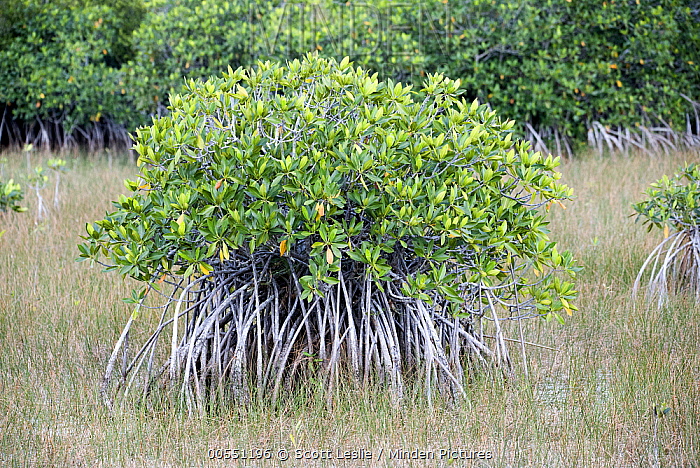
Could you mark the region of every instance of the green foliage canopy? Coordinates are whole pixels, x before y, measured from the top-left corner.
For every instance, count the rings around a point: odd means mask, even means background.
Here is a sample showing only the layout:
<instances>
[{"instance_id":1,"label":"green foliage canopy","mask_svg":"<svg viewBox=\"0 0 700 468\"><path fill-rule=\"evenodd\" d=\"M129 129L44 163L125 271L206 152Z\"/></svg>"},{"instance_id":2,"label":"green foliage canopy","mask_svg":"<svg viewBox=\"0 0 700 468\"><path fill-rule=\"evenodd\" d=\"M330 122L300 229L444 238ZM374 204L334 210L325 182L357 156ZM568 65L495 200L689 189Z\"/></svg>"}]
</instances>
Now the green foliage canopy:
<instances>
[{"instance_id":1,"label":"green foliage canopy","mask_svg":"<svg viewBox=\"0 0 700 468\"><path fill-rule=\"evenodd\" d=\"M531 298L530 307L539 314L573 309L574 286L553 274L557 269L573 275L576 268L570 252L559 253L548 236L546 216L538 207L571 197L571 190L558 182L557 159L529 151L528 143L511 141L513 121L502 121L486 106L460 98L459 83L439 75L429 76L420 92L392 81L382 82L361 68L311 55L283 66L268 61L250 69L240 68L204 82L188 80L186 94L171 96L171 113L136 131L136 145L141 169L139 180L125 182L133 195L122 196L106 219L87 226L86 243L80 246L82 259L108 257L109 268L147 283L165 276L199 276L226 269L230 259L241 255L253 258L255 251L278 252L282 272L287 257L307 265L307 274L299 279L307 298L323 294L324 286L337 283L339 272L361 271L380 286L387 281L400 281L405 294L428 301L441 296L456 305L476 298L479 287L504 291L503 301L523 296Z\"/></svg>"}]
</instances>

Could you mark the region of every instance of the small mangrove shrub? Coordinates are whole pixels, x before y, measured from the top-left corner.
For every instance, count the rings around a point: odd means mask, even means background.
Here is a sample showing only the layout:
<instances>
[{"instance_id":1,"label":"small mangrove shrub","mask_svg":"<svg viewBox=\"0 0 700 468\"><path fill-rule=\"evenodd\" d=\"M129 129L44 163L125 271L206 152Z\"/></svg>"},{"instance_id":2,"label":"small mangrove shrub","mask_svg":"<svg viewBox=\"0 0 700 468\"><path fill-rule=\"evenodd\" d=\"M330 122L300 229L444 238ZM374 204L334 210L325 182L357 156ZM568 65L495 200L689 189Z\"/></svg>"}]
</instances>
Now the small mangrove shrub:
<instances>
[{"instance_id":1,"label":"small mangrove shrub","mask_svg":"<svg viewBox=\"0 0 700 468\"><path fill-rule=\"evenodd\" d=\"M659 308L665 303L671 293L685 293L694 294L697 302L700 298L700 165L688 164L671 178L665 175L645 192L647 199L632 206L637 214L637 220L642 219L650 232L654 227L664 230L664 239L651 253L641 267L634 285L635 293L639 290L646 272L651 272L646 288L647 299L657 300Z\"/></svg>"},{"instance_id":2,"label":"small mangrove shrub","mask_svg":"<svg viewBox=\"0 0 700 468\"><path fill-rule=\"evenodd\" d=\"M121 196L104 219L88 225L80 259L90 259L145 284L128 301L137 304L109 360L102 391L108 406L116 395L139 394L145 399L161 384L175 386L191 411L226 396L242 403L256 397L277 400L281 392L313 380L331 392L342 382L383 382L399 400L409 375L429 399L436 392L459 399L471 363L510 369L505 323L532 317L558 318L573 311L575 262L569 252L559 252L548 234L545 206L570 198L573 190L558 182L558 159L530 151L528 143L512 140L513 121L503 121L485 105L460 99L459 82L431 74L419 91L352 66L347 58L340 62L311 55L284 65L266 62L204 81L187 80L185 93L171 96L170 114L136 131L134 150L139 154L140 177L125 184L134 193ZM139 348L128 345L130 329L146 307L162 307L159 324ZM126 359L117 379L112 378L118 356Z\"/></svg>"},{"instance_id":3,"label":"small mangrove shrub","mask_svg":"<svg viewBox=\"0 0 700 468\"><path fill-rule=\"evenodd\" d=\"M20 206L20 204L24 198L24 193L20 184L14 183L14 179L10 179L6 182L0 181L0 213L10 210L17 212L24 212L28 208Z\"/></svg>"},{"instance_id":4,"label":"small mangrove shrub","mask_svg":"<svg viewBox=\"0 0 700 468\"><path fill-rule=\"evenodd\" d=\"M49 179L42 166L36 166L32 174L29 175L28 182L29 187L34 190L37 200L37 212L35 220L35 224L44 220L48 213L42 192L46 187Z\"/></svg>"},{"instance_id":5,"label":"small mangrove shrub","mask_svg":"<svg viewBox=\"0 0 700 468\"><path fill-rule=\"evenodd\" d=\"M55 209L58 209L60 204L59 195L59 189L61 177L61 174L67 171L66 165L66 161L62 159L50 159L47 161L47 165L51 171L55 174L54 196L53 203Z\"/></svg>"},{"instance_id":6,"label":"small mangrove shrub","mask_svg":"<svg viewBox=\"0 0 700 468\"><path fill-rule=\"evenodd\" d=\"M20 206L20 202L24 199L24 194L20 185L15 183L13 179L9 179L6 183L0 180L0 217L9 210L17 212L24 212L28 208ZM0 239L6 231L4 229L0 229ZM4 162L4 158L0 162L0 163Z\"/></svg>"}]
</instances>

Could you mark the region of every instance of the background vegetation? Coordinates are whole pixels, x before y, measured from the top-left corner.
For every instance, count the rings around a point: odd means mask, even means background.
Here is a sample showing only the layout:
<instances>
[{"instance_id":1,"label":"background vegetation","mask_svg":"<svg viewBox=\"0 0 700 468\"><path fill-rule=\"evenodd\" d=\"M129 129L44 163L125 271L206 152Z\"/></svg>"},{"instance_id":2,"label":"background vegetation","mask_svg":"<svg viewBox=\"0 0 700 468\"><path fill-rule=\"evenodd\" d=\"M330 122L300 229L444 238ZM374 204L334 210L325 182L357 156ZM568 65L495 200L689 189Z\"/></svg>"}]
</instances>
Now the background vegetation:
<instances>
[{"instance_id":1,"label":"background vegetation","mask_svg":"<svg viewBox=\"0 0 700 468\"><path fill-rule=\"evenodd\" d=\"M552 234L586 266L577 281L581 294L579 309L563 327L556 322L532 321L525 328L525 339L557 349L529 349L529 378L507 384L486 374L467 385L468 401L460 410L407 399L405 407L393 409L384 391L349 391L330 408L311 391L288 394L279 410L230 408L208 418L178 419L165 414L129 408L108 417L97 389L107 358L132 307L120 301L136 285L75 262L75 245L87 222L100 217L125 190L120 180L134 177L136 169L89 158L70 159L62 179L62 203L59 209L51 207L45 223L34 224L35 194L29 191L24 202L30 212L0 214L4 234L0 242L0 465L9 466L231 466L207 459L208 448L313 448L338 447L376 449L451 447L493 451L495 457L487 464L456 463L450 466L693 466L700 456L700 361L697 344L700 340L700 311L691 301L673 300L664 310L630 298L631 285L643 260L664 235L658 230L649 233L631 217L632 207L650 183L698 155L680 154L664 158L632 157L581 157L562 165L563 181L573 187L577 196L565 210L552 206ZM10 156L5 172L19 181L26 169L19 154ZM159 317L144 312L139 319L147 330L157 323ZM373 466L425 466L424 462L410 463L369 463ZM670 408L670 413L658 419L653 407ZM516 373L522 375L522 364L515 353ZM291 462L261 466L295 466Z\"/></svg>"},{"instance_id":2,"label":"background vegetation","mask_svg":"<svg viewBox=\"0 0 700 468\"><path fill-rule=\"evenodd\" d=\"M61 147L85 143L94 146L128 144L125 131L150 122L150 116L166 113L168 94L181 88L184 78L208 77L230 67L249 66L257 59L291 59L313 49L339 60L347 54L355 63L378 71L381 77L420 82L426 74L438 71L453 79L461 79L468 99L478 98L519 123L519 130L542 148L568 155L588 141L600 150L642 147L658 149L697 145L700 127L697 110L700 99L700 7L697 2L676 0L546 0L480 0L469 2L438 0L377 1L372 3L323 0L281 3L252 0L61 0L43 3L37 0L0 0L0 32L0 140L3 144L36 142Z\"/></svg>"}]
</instances>

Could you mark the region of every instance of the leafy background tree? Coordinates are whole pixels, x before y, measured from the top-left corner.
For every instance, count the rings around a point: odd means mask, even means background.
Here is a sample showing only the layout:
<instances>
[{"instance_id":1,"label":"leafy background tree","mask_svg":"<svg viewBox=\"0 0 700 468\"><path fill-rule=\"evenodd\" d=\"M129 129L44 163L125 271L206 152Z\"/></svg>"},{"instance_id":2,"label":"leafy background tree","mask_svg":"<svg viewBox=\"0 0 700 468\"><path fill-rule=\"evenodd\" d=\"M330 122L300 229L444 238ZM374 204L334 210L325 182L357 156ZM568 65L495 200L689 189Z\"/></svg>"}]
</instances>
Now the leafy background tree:
<instances>
[{"instance_id":1,"label":"leafy background tree","mask_svg":"<svg viewBox=\"0 0 700 468\"><path fill-rule=\"evenodd\" d=\"M440 72L461 80L467 96L479 99L516 120L519 134L532 140L538 149L569 155L588 142L600 151L636 148L668 149L699 144L698 103L700 99L700 8L693 2L676 0L636 1L501 0L465 2L410 0L403 2L340 2L328 0L277 4L255 0L121 0L117 2L65 0L53 2L3 0L0 39L0 102L4 103L1 137L4 144L30 142L67 146L78 143L109 144L109 138L127 145L126 133L167 111L167 95L182 88L183 77L206 78L227 67L249 66L259 59L283 60L301 56L310 50L338 58L348 55L357 63L380 73L380 77L420 84L428 73Z\"/></svg>"},{"instance_id":2,"label":"leafy background tree","mask_svg":"<svg viewBox=\"0 0 700 468\"><path fill-rule=\"evenodd\" d=\"M118 142L127 143L124 126L133 121L129 116L129 103L120 85L123 81L119 66L131 53L131 33L140 23L139 18L143 10L136 1L96 2L69 0L53 2L39 2L31 0L21 0L3 4L2 31L0 35L0 59L4 65L0 70L0 101L4 102L3 115L4 141L17 143L34 141L46 145L53 144L62 147L85 143L93 147Z\"/></svg>"}]
</instances>

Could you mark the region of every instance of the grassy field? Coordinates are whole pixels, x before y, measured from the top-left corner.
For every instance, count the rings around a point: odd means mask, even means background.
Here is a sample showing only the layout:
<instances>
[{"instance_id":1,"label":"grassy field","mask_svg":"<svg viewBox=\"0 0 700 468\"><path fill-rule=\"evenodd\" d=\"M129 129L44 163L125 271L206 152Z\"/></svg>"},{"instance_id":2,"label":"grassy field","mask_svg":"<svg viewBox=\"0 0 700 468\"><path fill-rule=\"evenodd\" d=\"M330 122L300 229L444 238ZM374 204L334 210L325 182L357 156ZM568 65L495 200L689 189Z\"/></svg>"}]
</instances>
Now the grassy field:
<instances>
[{"instance_id":1,"label":"grassy field","mask_svg":"<svg viewBox=\"0 0 700 468\"><path fill-rule=\"evenodd\" d=\"M577 200L552 209L552 237L574 252L585 268L579 279L579 311L565 323L528 322L525 339L557 349L529 348L527 380L514 347L518 379L507 384L489 376L477 376L468 387L469 401L459 409L408 400L403 408L395 408L378 392L348 390L332 409L311 398L290 397L282 410L270 411L263 408L227 408L215 417L189 419L124 407L111 416L101 404L98 388L109 354L131 310L122 300L135 284L76 261L78 238L87 222L101 218L124 188L121 181L136 172L125 163L108 164L106 159L85 157L69 160L70 171L62 178L60 209L53 209L52 187L43 191L51 212L45 222L35 223L36 197L27 194L28 213L0 215L0 270L0 466L166 467L225 466L338 466L621 467L700 467L700 308L680 299L661 312L630 297L631 284L645 256L662 237L662 233L648 233L630 217L631 203L640 199L642 190L664 173L671 173L685 160L698 160L698 154L657 157L582 157L562 165L565 181L575 188ZM490 451L491 459L439 460L388 459L396 451L430 450L439 458L441 450L461 450L463 458L477 451ZM254 450L270 450L271 461L210 460L210 449ZM296 455L325 456L322 451L353 450L365 460L299 460ZM18 179L27 170L23 154L6 154L5 177ZM652 408L666 404L672 411L663 417L656 417ZM287 461L277 459L281 449L290 455Z\"/></svg>"}]
</instances>

